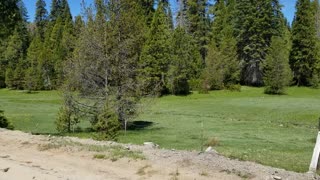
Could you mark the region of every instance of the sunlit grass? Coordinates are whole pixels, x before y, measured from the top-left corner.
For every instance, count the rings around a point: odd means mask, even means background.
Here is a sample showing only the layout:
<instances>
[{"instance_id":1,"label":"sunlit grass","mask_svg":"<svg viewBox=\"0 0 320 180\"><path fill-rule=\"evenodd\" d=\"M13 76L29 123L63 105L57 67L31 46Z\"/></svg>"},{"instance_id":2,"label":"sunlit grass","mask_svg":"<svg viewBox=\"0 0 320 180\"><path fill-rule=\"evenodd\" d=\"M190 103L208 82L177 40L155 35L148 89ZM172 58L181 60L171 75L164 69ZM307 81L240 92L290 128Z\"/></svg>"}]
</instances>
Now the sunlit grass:
<instances>
[{"instance_id":1,"label":"sunlit grass","mask_svg":"<svg viewBox=\"0 0 320 180\"><path fill-rule=\"evenodd\" d=\"M152 125L139 130L129 131L124 136L124 131L119 138L120 142L141 144L146 141L156 142L161 147L178 149L201 150L201 145L214 137L219 141L219 145L214 147L218 152L232 158L254 161L268 165L301 172L307 171L310 161L317 133L318 119L320 115L320 90L293 87L288 89L287 95L279 96L263 95L263 88L242 87L242 92L218 91L210 92L210 94L200 94L196 92L188 96L167 96L151 101L136 120L152 122ZM31 94L3 89L0 93L0 109L4 110L6 115L13 123L16 129L36 133L56 133L54 122L57 111L60 105L61 99L57 91L42 92ZM76 136L83 137L93 137L94 133L77 133ZM84 123L80 126L84 127L89 123Z\"/></svg>"}]
</instances>

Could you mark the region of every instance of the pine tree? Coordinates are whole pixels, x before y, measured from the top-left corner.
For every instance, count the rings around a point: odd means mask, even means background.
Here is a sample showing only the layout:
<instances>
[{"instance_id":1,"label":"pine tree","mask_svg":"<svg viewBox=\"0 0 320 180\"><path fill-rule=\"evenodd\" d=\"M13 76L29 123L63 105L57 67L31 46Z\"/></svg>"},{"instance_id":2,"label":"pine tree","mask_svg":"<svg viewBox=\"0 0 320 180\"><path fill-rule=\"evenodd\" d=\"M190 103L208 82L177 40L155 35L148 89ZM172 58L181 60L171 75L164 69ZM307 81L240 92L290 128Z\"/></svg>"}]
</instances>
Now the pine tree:
<instances>
[{"instance_id":1,"label":"pine tree","mask_svg":"<svg viewBox=\"0 0 320 180\"><path fill-rule=\"evenodd\" d=\"M236 30L235 34L238 34L238 51L239 57L242 62L243 67L242 68L241 78L242 84L248 85L259 86L263 85L263 70L261 64L265 59L268 49L270 45L272 36L276 35L278 36L282 33L280 25L283 17L281 11L281 7L279 4L278 0L259 0L255 1L245 0L239 0L236 7L237 11L236 16Z\"/></svg>"},{"instance_id":2,"label":"pine tree","mask_svg":"<svg viewBox=\"0 0 320 180\"><path fill-rule=\"evenodd\" d=\"M318 52L316 56L317 56L317 60L318 60L315 65L315 69L312 75L312 77L310 83L313 88L318 88L320 80L319 81L320 75L320 52L319 54L320 48L320 7L319 0L314 0L313 3L314 9L315 21L316 35L317 39L316 46L317 44L316 48Z\"/></svg>"},{"instance_id":3,"label":"pine tree","mask_svg":"<svg viewBox=\"0 0 320 180\"><path fill-rule=\"evenodd\" d=\"M41 55L43 48L44 50L45 33L47 29L48 17L47 11L46 8L46 4L44 0L37 0L36 5L35 23L36 27L34 35L29 47L28 47L26 59L28 65L28 69L25 73L25 86L24 88L30 91L35 90L43 89L43 82L42 73L40 65L41 64L40 53Z\"/></svg>"},{"instance_id":4,"label":"pine tree","mask_svg":"<svg viewBox=\"0 0 320 180\"><path fill-rule=\"evenodd\" d=\"M210 29L209 26L209 20L207 10L208 3L207 0L187 0L186 3L186 10L187 28L188 32L192 35L198 45L198 48L202 57L203 63L204 64L205 64L205 60L207 53L207 47L209 40L209 34L208 34Z\"/></svg>"},{"instance_id":5,"label":"pine tree","mask_svg":"<svg viewBox=\"0 0 320 180\"><path fill-rule=\"evenodd\" d=\"M319 0L314 0L313 3L315 10L314 8L315 12L314 11L315 15L315 19L316 23L315 22L316 26L317 36L320 40L320 7Z\"/></svg>"},{"instance_id":6,"label":"pine tree","mask_svg":"<svg viewBox=\"0 0 320 180\"><path fill-rule=\"evenodd\" d=\"M40 83L44 86L42 86L41 89L48 90L53 89L52 84L52 75L54 71L53 63L51 60L52 51L48 48L50 46L48 45L50 38L50 33L46 32L46 35L44 45L39 56L39 62L38 67L41 74L41 76L43 80L44 81Z\"/></svg>"},{"instance_id":7,"label":"pine tree","mask_svg":"<svg viewBox=\"0 0 320 180\"><path fill-rule=\"evenodd\" d=\"M307 86L311 84L312 77L314 73L315 75L318 68L316 67L319 62L319 49L317 44L315 20L314 12L310 0L298 0L296 6L297 12L296 10L295 18L292 29L292 49L290 55L290 64L292 71L293 69L295 83L299 86Z\"/></svg>"},{"instance_id":8,"label":"pine tree","mask_svg":"<svg viewBox=\"0 0 320 180\"><path fill-rule=\"evenodd\" d=\"M237 85L239 82L239 71L240 71L238 58L237 51L236 40L234 36L234 29L235 23L233 19L234 15L235 1L228 1L228 3L220 1L215 4L215 20L212 26L213 35L211 43L208 50L208 55L206 60L207 64L203 76L203 83L202 87L205 91L210 89L217 90L223 89L225 88L233 90L237 90Z\"/></svg>"},{"instance_id":9,"label":"pine tree","mask_svg":"<svg viewBox=\"0 0 320 180\"><path fill-rule=\"evenodd\" d=\"M1 1L0 4L0 37L1 41L5 40L14 30L16 26L17 23L21 21L21 17L22 16L16 15L20 13L18 2L21 0L8 0L4 1Z\"/></svg>"},{"instance_id":10,"label":"pine tree","mask_svg":"<svg viewBox=\"0 0 320 180\"><path fill-rule=\"evenodd\" d=\"M63 71L63 65L67 58L69 58L74 48L75 41L73 32L74 30L72 18L67 0L53 0L52 2L50 16L50 20L47 26L45 35L44 46L41 53L39 64L39 68L42 75L44 89L54 89L59 87L62 83L64 78Z\"/></svg>"},{"instance_id":11,"label":"pine tree","mask_svg":"<svg viewBox=\"0 0 320 180\"><path fill-rule=\"evenodd\" d=\"M17 28L16 28L13 34L10 38L6 49L4 55L6 61L8 65L7 66L7 72L6 74L10 76L6 76L6 83L9 88L16 89L21 89L19 88L23 86L23 76L21 66L24 66L25 47L25 43L23 40L23 35L20 34Z\"/></svg>"},{"instance_id":12,"label":"pine tree","mask_svg":"<svg viewBox=\"0 0 320 180\"><path fill-rule=\"evenodd\" d=\"M5 1L1 1L0 4L0 56L0 88L6 87L5 86L6 77L5 79L6 70L8 63L8 62L5 57L5 52L7 48L8 42L10 37L13 33L14 32L17 25L17 24L21 22L21 16L18 15L20 12L18 5L18 0L7 0Z\"/></svg>"},{"instance_id":13,"label":"pine tree","mask_svg":"<svg viewBox=\"0 0 320 180\"><path fill-rule=\"evenodd\" d=\"M79 38L81 34L81 32L85 25L83 19L82 21L82 17L79 15L75 17L74 30L74 34L76 38L76 39L80 39Z\"/></svg>"},{"instance_id":14,"label":"pine tree","mask_svg":"<svg viewBox=\"0 0 320 180\"><path fill-rule=\"evenodd\" d=\"M208 50L209 48L208 54L206 60L206 66L202 73L200 88L200 92L205 93L206 93L210 90L220 90L224 88L224 82L223 84L224 75L224 71L223 62L221 54L216 45L213 42L209 45Z\"/></svg>"},{"instance_id":15,"label":"pine tree","mask_svg":"<svg viewBox=\"0 0 320 180\"><path fill-rule=\"evenodd\" d=\"M199 78L199 74L201 67L201 57L199 52L196 47L193 43L192 37L188 34L184 28L179 25L175 30L173 34L171 45L172 45L172 61L170 62L168 74L168 87L171 93L177 95L184 95L188 94L190 89L188 80L195 79Z\"/></svg>"},{"instance_id":16,"label":"pine tree","mask_svg":"<svg viewBox=\"0 0 320 180\"><path fill-rule=\"evenodd\" d=\"M146 21L148 27L150 27L153 17L154 11L155 13L154 4L154 0L138 0L138 2L141 6L144 12L144 17L145 15L147 23Z\"/></svg>"},{"instance_id":17,"label":"pine tree","mask_svg":"<svg viewBox=\"0 0 320 180\"><path fill-rule=\"evenodd\" d=\"M60 6L62 13L61 11L61 16L60 16L64 22L69 21L67 20L72 20L72 17L69 5L67 0L61 0L61 6Z\"/></svg>"},{"instance_id":18,"label":"pine tree","mask_svg":"<svg viewBox=\"0 0 320 180\"><path fill-rule=\"evenodd\" d=\"M49 18L51 22L52 20L53 22L57 20L57 18L61 16L63 12L62 4L62 0L52 0L51 5L51 9Z\"/></svg>"},{"instance_id":19,"label":"pine tree","mask_svg":"<svg viewBox=\"0 0 320 180\"><path fill-rule=\"evenodd\" d=\"M152 92L156 86L158 92L163 93L167 91L166 83L166 79L169 65L171 57L170 38L170 27L167 20L167 16L165 7L165 3L160 3L157 8L154 15L152 22L151 27L148 34L146 42L142 50L140 60L141 76L145 82L145 92Z\"/></svg>"},{"instance_id":20,"label":"pine tree","mask_svg":"<svg viewBox=\"0 0 320 180\"><path fill-rule=\"evenodd\" d=\"M57 118L55 122L56 128L58 132L69 132L67 133L73 132L75 131L75 127L80 121L78 116L77 115L77 109L74 109L73 107L72 96L69 95L71 94L65 93L63 99L63 106L60 107Z\"/></svg>"},{"instance_id":21,"label":"pine tree","mask_svg":"<svg viewBox=\"0 0 320 180\"><path fill-rule=\"evenodd\" d=\"M95 10L96 14L88 8L85 15L86 23L86 27L81 29L81 35L76 46L72 57L68 63L66 72L68 72L65 87L65 93L71 93L74 104L73 109L80 109L80 113L81 117L90 119L93 128L107 136L117 132L120 123L124 129L128 121L135 115L137 102L140 98L140 86L137 77L138 60L144 40L144 34L146 30L146 22L144 14L138 1L126 0L112 0L107 2L99 0L95 0ZM84 106L76 100L81 97L81 102L88 100L92 102ZM80 92L79 95L72 93L75 89Z\"/></svg>"},{"instance_id":22,"label":"pine tree","mask_svg":"<svg viewBox=\"0 0 320 180\"><path fill-rule=\"evenodd\" d=\"M232 37L225 37L218 48L213 42L209 47L208 55L206 61L206 67L204 70L202 77L202 90L206 91L209 90L220 90L222 89L239 90L237 85L239 82L239 77L240 73L239 64L237 57L236 48L236 40Z\"/></svg>"},{"instance_id":23,"label":"pine tree","mask_svg":"<svg viewBox=\"0 0 320 180\"><path fill-rule=\"evenodd\" d=\"M50 74L52 85L54 86L51 88L56 88L56 87L59 83L60 74L59 74L62 67L62 63L64 56L62 44L63 32L63 24L64 24L61 17L58 17L57 21L56 21L55 25L52 30L50 37L50 45L48 46L50 50L51 50L49 55L50 61L48 61L52 63L51 66L53 67L52 71L54 71Z\"/></svg>"},{"instance_id":24,"label":"pine tree","mask_svg":"<svg viewBox=\"0 0 320 180\"><path fill-rule=\"evenodd\" d=\"M11 36L6 40L6 46L3 50L1 63L5 69L10 67L9 74L9 78L5 77L5 81L9 83L9 88L17 89L21 89L24 85L24 74L25 69L27 69L25 60L27 49L29 45L29 33L27 29L27 12L25 7L22 1L16 1L16 5L18 9L14 15L19 17L15 23L15 28Z\"/></svg>"},{"instance_id":25,"label":"pine tree","mask_svg":"<svg viewBox=\"0 0 320 180\"><path fill-rule=\"evenodd\" d=\"M36 24L37 32L40 36L43 42L44 39L44 36L45 28L47 21L47 15L46 4L44 0L37 0L36 5L35 23Z\"/></svg>"},{"instance_id":26,"label":"pine tree","mask_svg":"<svg viewBox=\"0 0 320 180\"><path fill-rule=\"evenodd\" d=\"M55 72L57 75L57 85L59 86L63 83L65 76L64 78L64 73L63 68L68 58L71 58L75 46L76 38L74 34L74 25L71 16L68 17L66 16L67 17L64 22L62 37L60 44L61 52L61 56L56 61L55 68ZM66 11L67 15L70 13L69 8L66 8Z\"/></svg>"},{"instance_id":27,"label":"pine tree","mask_svg":"<svg viewBox=\"0 0 320 180\"><path fill-rule=\"evenodd\" d=\"M39 33L36 33L36 34L31 43L28 49L27 56L27 58L26 59L29 65L28 64L29 67L26 73L26 79L25 77L26 82L25 85L25 89L30 90L38 90L42 88L43 87L42 83L43 81L42 76L39 65L40 60L39 55L41 52L43 47L43 43Z\"/></svg>"},{"instance_id":28,"label":"pine tree","mask_svg":"<svg viewBox=\"0 0 320 180\"><path fill-rule=\"evenodd\" d=\"M289 51L287 42L283 38L274 36L272 39L270 49L268 54L266 57L264 71L265 93L270 94L284 94L285 92L285 88L289 85L292 78L292 73L289 64Z\"/></svg>"}]
</instances>

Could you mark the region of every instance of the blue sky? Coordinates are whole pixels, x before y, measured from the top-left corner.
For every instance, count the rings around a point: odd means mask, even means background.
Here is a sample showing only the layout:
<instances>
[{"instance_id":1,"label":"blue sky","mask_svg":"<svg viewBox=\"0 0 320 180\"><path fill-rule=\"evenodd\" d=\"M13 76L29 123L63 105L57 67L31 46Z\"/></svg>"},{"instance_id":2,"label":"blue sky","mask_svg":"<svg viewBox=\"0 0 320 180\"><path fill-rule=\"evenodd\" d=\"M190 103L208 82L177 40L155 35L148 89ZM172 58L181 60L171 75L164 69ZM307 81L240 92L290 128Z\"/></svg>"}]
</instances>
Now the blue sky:
<instances>
[{"instance_id":1,"label":"blue sky","mask_svg":"<svg viewBox=\"0 0 320 180\"><path fill-rule=\"evenodd\" d=\"M296 0L280 0L280 2L283 6L283 10L282 8L284 14L290 22L292 22L294 15L295 10L295 6ZM35 8L36 0L23 0L28 11L29 17L29 21L33 21L35 12ZM72 15L75 16L79 14L80 14L81 10L81 4L80 6L81 0L68 0L70 7ZM50 11L51 0L45 0L47 5L47 9L49 13ZM93 0L85 0L86 4L89 4L93 2ZM170 0L172 3L177 1L175 0ZM173 10L175 10L174 7Z\"/></svg>"}]
</instances>

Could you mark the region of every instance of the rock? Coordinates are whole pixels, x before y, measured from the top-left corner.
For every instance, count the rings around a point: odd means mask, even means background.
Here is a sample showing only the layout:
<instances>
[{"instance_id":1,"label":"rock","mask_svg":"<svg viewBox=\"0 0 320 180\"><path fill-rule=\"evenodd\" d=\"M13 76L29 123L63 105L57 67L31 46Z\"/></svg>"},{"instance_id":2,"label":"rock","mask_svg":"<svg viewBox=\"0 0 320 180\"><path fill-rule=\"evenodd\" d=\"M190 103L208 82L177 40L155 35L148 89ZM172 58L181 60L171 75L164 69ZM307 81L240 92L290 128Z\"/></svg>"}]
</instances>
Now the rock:
<instances>
[{"instance_id":1,"label":"rock","mask_svg":"<svg viewBox=\"0 0 320 180\"><path fill-rule=\"evenodd\" d=\"M216 151L210 146L204 151L207 153L217 153L217 151Z\"/></svg>"},{"instance_id":2,"label":"rock","mask_svg":"<svg viewBox=\"0 0 320 180\"><path fill-rule=\"evenodd\" d=\"M1 170L4 172L8 172L10 168L9 167Z\"/></svg>"},{"instance_id":3,"label":"rock","mask_svg":"<svg viewBox=\"0 0 320 180\"><path fill-rule=\"evenodd\" d=\"M11 156L7 155L3 155L5 156L0 156L0 158L9 158Z\"/></svg>"},{"instance_id":4,"label":"rock","mask_svg":"<svg viewBox=\"0 0 320 180\"><path fill-rule=\"evenodd\" d=\"M143 143L145 147L153 148L157 148L160 146L152 142L145 142Z\"/></svg>"},{"instance_id":5,"label":"rock","mask_svg":"<svg viewBox=\"0 0 320 180\"><path fill-rule=\"evenodd\" d=\"M281 180L283 179L279 176L273 176L273 179L277 180Z\"/></svg>"},{"instance_id":6,"label":"rock","mask_svg":"<svg viewBox=\"0 0 320 180\"><path fill-rule=\"evenodd\" d=\"M212 151L212 147L210 146L204 151L207 152L211 152Z\"/></svg>"}]
</instances>

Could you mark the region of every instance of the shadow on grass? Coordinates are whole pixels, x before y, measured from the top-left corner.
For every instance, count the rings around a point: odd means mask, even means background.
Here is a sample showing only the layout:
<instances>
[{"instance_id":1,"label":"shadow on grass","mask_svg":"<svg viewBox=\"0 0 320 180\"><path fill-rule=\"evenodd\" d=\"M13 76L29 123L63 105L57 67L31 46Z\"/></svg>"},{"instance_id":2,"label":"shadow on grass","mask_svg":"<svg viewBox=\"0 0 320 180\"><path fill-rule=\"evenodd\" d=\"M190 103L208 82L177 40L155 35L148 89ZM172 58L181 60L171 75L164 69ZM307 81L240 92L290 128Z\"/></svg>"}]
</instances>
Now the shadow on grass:
<instances>
[{"instance_id":1,"label":"shadow on grass","mask_svg":"<svg viewBox=\"0 0 320 180\"><path fill-rule=\"evenodd\" d=\"M70 132L58 133L60 132L51 133L41 132L31 132L32 135L57 136L73 136L80 137L95 138L98 132L91 128L90 127L86 128L76 127L75 129ZM127 126L127 130L130 131L135 131L146 130L146 128L151 126L155 124L154 123L150 121L131 121L133 122L128 122ZM156 128L152 130L158 130L163 128Z\"/></svg>"},{"instance_id":2,"label":"shadow on grass","mask_svg":"<svg viewBox=\"0 0 320 180\"><path fill-rule=\"evenodd\" d=\"M128 122L127 126L127 130L140 130L144 129L153 125L153 122L149 121L131 121L133 122Z\"/></svg>"},{"instance_id":3,"label":"shadow on grass","mask_svg":"<svg viewBox=\"0 0 320 180\"><path fill-rule=\"evenodd\" d=\"M32 135L44 135L59 136L63 136L75 134L86 134L93 133L97 132L95 131L91 128L82 128L78 127L76 128L70 132L59 133L59 132L52 133L48 133L44 132L44 133L35 132L31 132Z\"/></svg>"},{"instance_id":4,"label":"shadow on grass","mask_svg":"<svg viewBox=\"0 0 320 180\"><path fill-rule=\"evenodd\" d=\"M28 94L36 94L41 93L37 91L23 90L22 90L21 93Z\"/></svg>"}]
</instances>

